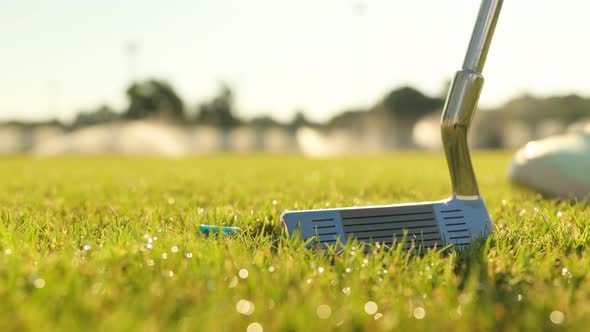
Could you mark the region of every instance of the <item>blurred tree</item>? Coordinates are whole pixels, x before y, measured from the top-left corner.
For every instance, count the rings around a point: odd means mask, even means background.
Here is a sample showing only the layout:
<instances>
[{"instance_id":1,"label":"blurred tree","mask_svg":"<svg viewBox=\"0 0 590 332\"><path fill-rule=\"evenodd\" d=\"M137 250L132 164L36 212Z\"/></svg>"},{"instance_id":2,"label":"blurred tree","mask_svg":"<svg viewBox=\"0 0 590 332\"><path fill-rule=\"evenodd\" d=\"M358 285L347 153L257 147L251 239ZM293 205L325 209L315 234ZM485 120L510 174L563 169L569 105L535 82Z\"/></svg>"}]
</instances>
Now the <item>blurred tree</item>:
<instances>
[{"instance_id":1,"label":"blurred tree","mask_svg":"<svg viewBox=\"0 0 590 332\"><path fill-rule=\"evenodd\" d=\"M406 86L393 90L388 94L373 108L372 112L376 114L388 115L394 121L395 129L391 135L397 146L406 148L415 146L412 136L413 128L420 118L436 110L440 110L444 105L444 99L436 97L433 98L425 95L421 92L411 87ZM383 117L380 121L386 121Z\"/></svg>"},{"instance_id":2,"label":"blurred tree","mask_svg":"<svg viewBox=\"0 0 590 332\"><path fill-rule=\"evenodd\" d=\"M200 104L197 109L196 121L203 124L220 127L221 128L230 128L240 124L241 120L234 115L234 98L233 93L227 85L222 84L217 95L211 101Z\"/></svg>"},{"instance_id":3,"label":"blurred tree","mask_svg":"<svg viewBox=\"0 0 590 332\"><path fill-rule=\"evenodd\" d=\"M383 111L393 114L396 118L405 120L413 123L421 117L431 112L444 106L444 99L440 98L432 98L425 95L419 91L411 87L403 87L392 91L376 106L376 110Z\"/></svg>"},{"instance_id":4,"label":"blurred tree","mask_svg":"<svg viewBox=\"0 0 590 332\"><path fill-rule=\"evenodd\" d=\"M525 95L511 100L499 109L500 112L505 112L510 116L529 123L534 124L544 120L556 120L568 124L585 118L590 117L590 99L583 98L577 95L554 96L543 98L538 98L528 95Z\"/></svg>"},{"instance_id":5,"label":"blurred tree","mask_svg":"<svg viewBox=\"0 0 590 332\"><path fill-rule=\"evenodd\" d=\"M121 116L112 109L106 105L102 105L97 109L93 111L81 112L77 115L72 125L75 128L94 125L104 123L112 122L118 120Z\"/></svg>"},{"instance_id":6,"label":"blurred tree","mask_svg":"<svg viewBox=\"0 0 590 332\"><path fill-rule=\"evenodd\" d=\"M350 127L358 126L361 120L370 118L383 119L383 115L388 115L403 126L411 130L416 121L423 116L444 106L444 98L430 97L411 87L403 87L394 90L389 93L378 103L367 112L366 110L347 110L333 117L328 124L332 127Z\"/></svg>"},{"instance_id":7,"label":"blurred tree","mask_svg":"<svg viewBox=\"0 0 590 332\"><path fill-rule=\"evenodd\" d=\"M249 122L248 120L248 124L258 129L263 129L281 127L282 125L274 119L271 117L267 115L261 115L263 116L259 116L252 118Z\"/></svg>"},{"instance_id":8,"label":"blurred tree","mask_svg":"<svg viewBox=\"0 0 590 332\"><path fill-rule=\"evenodd\" d=\"M338 114L333 117L330 121L329 126L339 128L347 128L351 129L360 125L363 119L370 118L372 114L369 113L365 110L344 110Z\"/></svg>"},{"instance_id":9,"label":"blurred tree","mask_svg":"<svg viewBox=\"0 0 590 332\"><path fill-rule=\"evenodd\" d=\"M139 119L157 117L178 120L184 120L184 104L182 100L174 90L171 85L163 81L157 80L149 80L133 84L127 89L127 94L129 101L129 105L124 115L128 119Z\"/></svg>"},{"instance_id":10,"label":"blurred tree","mask_svg":"<svg viewBox=\"0 0 590 332\"><path fill-rule=\"evenodd\" d=\"M293 118L289 124L287 126L291 129L297 129L302 127L309 126L313 125L312 122L307 119L303 111L301 110L296 110Z\"/></svg>"}]
</instances>

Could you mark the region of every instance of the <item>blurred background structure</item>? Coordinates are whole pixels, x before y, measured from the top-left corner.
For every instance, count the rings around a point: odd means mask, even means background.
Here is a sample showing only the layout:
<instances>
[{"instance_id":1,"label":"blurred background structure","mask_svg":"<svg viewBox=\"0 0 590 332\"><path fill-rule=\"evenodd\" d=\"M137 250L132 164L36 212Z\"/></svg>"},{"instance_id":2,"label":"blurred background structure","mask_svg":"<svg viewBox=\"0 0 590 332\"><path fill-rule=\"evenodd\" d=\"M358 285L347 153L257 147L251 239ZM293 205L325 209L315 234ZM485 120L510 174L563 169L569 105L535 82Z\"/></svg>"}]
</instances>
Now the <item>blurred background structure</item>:
<instances>
[{"instance_id":1,"label":"blurred background structure","mask_svg":"<svg viewBox=\"0 0 590 332\"><path fill-rule=\"evenodd\" d=\"M322 1L230 0L164 3L152 1L121 2L110 0L82 3L66 0L9 2L0 13L0 38L4 41L0 72L0 153L67 154L129 154L175 156L221 152L302 152L312 156L327 156L349 153L370 153L402 149L440 149L439 119L450 77L460 65L479 2L470 0L440 1L332 0ZM526 0L506 4L485 71L486 83L470 139L475 148L516 148L533 139L580 129L590 122L590 68L586 61L590 56L590 46L579 42L589 7L590 3L575 0L567 4Z\"/></svg>"}]
</instances>

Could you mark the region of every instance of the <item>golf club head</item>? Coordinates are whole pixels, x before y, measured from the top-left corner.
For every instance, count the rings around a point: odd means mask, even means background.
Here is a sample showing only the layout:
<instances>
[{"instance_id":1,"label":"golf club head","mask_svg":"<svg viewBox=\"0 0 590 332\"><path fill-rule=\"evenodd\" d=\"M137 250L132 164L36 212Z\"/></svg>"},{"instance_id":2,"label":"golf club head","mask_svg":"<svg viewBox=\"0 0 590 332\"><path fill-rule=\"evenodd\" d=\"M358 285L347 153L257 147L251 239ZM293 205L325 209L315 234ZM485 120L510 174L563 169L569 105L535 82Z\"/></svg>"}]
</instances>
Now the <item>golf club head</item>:
<instances>
[{"instance_id":1,"label":"golf club head","mask_svg":"<svg viewBox=\"0 0 590 332\"><path fill-rule=\"evenodd\" d=\"M401 243L405 244L405 249L420 249L424 250L439 249L451 244L456 248L460 249L470 245L473 241L486 238L492 229L490 218L484 202L481 198L473 199L461 199L454 196L449 199L440 201L390 205L297 211L282 213L281 219L286 230L290 236L300 233L308 248L320 247L324 249L330 246L338 246L354 239L368 244L375 243L390 247Z\"/></svg>"},{"instance_id":2,"label":"golf club head","mask_svg":"<svg viewBox=\"0 0 590 332\"><path fill-rule=\"evenodd\" d=\"M470 245L474 240L486 238L492 230L491 221L484 202L479 194L479 189L471 161L467 137L485 78L481 75L503 0L482 0L482 2L462 69L457 72L450 88L441 119L441 136L450 174L453 191L451 198L444 201L377 206L286 212L282 214L281 219L289 235L301 234L308 247L318 246L322 248L345 243L353 238L359 241L369 243L378 242L389 247L404 242L406 249L429 249L440 248L450 245L460 249Z\"/></svg>"}]
</instances>

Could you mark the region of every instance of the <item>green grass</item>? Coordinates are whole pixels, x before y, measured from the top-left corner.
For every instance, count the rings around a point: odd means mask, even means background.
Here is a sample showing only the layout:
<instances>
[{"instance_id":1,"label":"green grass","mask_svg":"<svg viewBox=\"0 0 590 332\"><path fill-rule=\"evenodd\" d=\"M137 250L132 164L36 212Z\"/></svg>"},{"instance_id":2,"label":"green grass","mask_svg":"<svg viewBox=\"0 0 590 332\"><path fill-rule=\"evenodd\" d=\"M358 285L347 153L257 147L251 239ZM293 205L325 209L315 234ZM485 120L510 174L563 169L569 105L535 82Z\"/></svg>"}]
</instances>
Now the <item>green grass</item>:
<instances>
[{"instance_id":1,"label":"green grass","mask_svg":"<svg viewBox=\"0 0 590 332\"><path fill-rule=\"evenodd\" d=\"M329 160L310 160L297 156L221 156L176 160L137 158L76 158L39 159L24 157L4 157L0 163L0 331L18 330L109 331L119 330L244 331L255 321L267 331L386 330L515 330L588 329L590 322L590 210L585 203L558 202L510 185L505 178L510 153L478 153L473 157L481 188L496 229L488 241L460 254L441 255L435 252L413 257L400 251L374 253L366 257L349 246L341 255L323 255L303 249L301 243L283 238L278 218L282 210L436 200L449 196L450 184L444 159L438 154L403 152L384 156L352 157ZM245 232L236 238L206 238L197 230L200 223L241 226ZM365 305L370 302L376 303L378 316L366 314ZM152 239L153 248L148 250L146 237Z\"/></svg>"}]
</instances>

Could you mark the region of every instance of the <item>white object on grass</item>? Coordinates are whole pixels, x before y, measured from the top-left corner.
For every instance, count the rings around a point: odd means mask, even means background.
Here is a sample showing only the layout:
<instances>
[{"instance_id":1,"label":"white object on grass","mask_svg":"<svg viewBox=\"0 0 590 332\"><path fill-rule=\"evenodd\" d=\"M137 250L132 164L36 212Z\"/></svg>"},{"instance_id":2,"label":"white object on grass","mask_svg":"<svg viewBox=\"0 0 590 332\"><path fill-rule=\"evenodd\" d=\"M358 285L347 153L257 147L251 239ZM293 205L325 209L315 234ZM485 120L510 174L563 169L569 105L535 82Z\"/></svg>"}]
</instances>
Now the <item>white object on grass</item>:
<instances>
[{"instance_id":1,"label":"white object on grass","mask_svg":"<svg viewBox=\"0 0 590 332\"><path fill-rule=\"evenodd\" d=\"M512 182L522 185L549 196L580 199L590 198L590 126L576 132L571 132L567 134L554 136L536 141L529 142L522 148L516 152L509 169L509 177Z\"/></svg>"}]
</instances>

